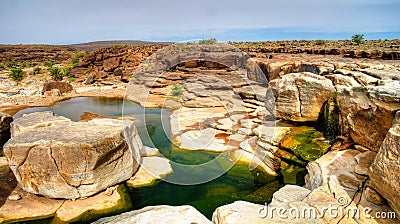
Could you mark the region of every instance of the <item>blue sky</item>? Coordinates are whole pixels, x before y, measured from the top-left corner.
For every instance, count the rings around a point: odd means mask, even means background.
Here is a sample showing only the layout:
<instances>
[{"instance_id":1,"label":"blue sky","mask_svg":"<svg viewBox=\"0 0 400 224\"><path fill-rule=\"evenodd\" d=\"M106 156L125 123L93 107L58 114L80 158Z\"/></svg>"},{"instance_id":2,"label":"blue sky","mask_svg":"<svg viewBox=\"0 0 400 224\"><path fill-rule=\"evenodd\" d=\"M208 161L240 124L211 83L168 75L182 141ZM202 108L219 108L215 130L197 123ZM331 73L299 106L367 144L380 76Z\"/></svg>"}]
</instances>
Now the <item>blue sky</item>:
<instances>
[{"instance_id":1,"label":"blue sky","mask_svg":"<svg viewBox=\"0 0 400 224\"><path fill-rule=\"evenodd\" d=\"M289 39L349 39L354 33L364 33L367 39L389 39L400 38L400 0L280 0L276 1L264 0L203 0L199 1L179 0L116 0L112 1L98 0L0 0L0 43L35 43L58 44L76 43L100 40L124 40L179 41L193 39L214 37L221 41L234 41L247 40L251 41Z\"/></svg>"}]
</instances>

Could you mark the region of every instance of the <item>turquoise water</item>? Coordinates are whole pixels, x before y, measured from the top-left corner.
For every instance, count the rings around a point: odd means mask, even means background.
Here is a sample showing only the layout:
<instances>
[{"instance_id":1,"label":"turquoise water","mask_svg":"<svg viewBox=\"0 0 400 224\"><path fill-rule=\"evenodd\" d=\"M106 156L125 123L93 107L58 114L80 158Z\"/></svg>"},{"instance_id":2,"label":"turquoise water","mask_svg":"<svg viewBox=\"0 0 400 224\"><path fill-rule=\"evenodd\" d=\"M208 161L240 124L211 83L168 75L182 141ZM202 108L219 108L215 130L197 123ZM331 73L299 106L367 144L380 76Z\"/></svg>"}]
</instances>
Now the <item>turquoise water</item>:
<instances>
[{"instance_id":1,"label":"turquoise water","mask_svg":"<svg viewBox=\"0 0 400 224\"><path fill-rule=\"evenodd\" d=\"M130 188L130 194L135 210L150 205L192 205L209 218L211 219L212 213L219 206L233 202L237 200L243 200L263 204L270 201L273 193L285 184L285 180L283 176L275 177L265 174L258 170L249 170L247 164L236 163L229 171L216 179L202 184L194 185L179 185L162 181L158 181L152 186L137 188ZM169 117L171 111L160 109L144 109L140 105L128 102L123 105L123 101L119 99L81 97L67 100L50 107L42 107L30 108L20 111L13 116L18 119L22 114L34 112L50 110L59 115L67 117L75 121L79 121L84 112L88 112L101 115L116 118L123 115L135 118L135 122L139 133L143 141L144 145L153 146L159 149L161 153L175 163L188 164L201 164L212 160L219 154L210 152L181 150L173 145L170 140L171 134L169 124ZM177 165L173 164L174 173L170 174L168 177L190 178L195 178L201 175L210 175L219 168L211 167L198 171L178 169ZM294 167L302 172L305 167ZM302 182L304 178L299 178L298 183Z\"/></svg>"}]
</instances>

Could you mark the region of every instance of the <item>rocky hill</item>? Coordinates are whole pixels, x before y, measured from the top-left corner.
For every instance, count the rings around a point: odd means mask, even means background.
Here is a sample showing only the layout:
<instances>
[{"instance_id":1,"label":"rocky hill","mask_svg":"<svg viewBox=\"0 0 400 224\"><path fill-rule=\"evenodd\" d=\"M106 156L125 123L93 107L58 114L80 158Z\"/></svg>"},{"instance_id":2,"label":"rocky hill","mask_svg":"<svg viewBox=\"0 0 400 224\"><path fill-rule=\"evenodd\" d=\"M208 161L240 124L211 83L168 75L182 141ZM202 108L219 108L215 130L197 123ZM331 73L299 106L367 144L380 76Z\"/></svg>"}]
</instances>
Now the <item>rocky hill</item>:
<instances>
[{"instance_id":1,"label":"rocky hill","mask_svg":"<svg viewBox=\"0 0 400 224\"><path fill-rule=\"evenodd\" d=\"M12 61L14 62L23 63L37 62L54 61L61 62L69 59L74 56L74 49L70 47L66 46L39 45L0 45L0 63L5 64Z\"/></svg>"},{"instance_id":2,"label":"rocky hill","mask_svg":"<svg viewBox=\"0 0 400 224\"><path fill-rule=\"evenodd\" d=\"M118 40L114 41L97 41L85 43L73 44L72 44L68 46L78 50L92 51L91 52L101 48L109 48L117 45L124 46L147 46L161 44L165 44L167 43L151 42L147 41L131 40Z\"/></svg>"},{"instance_id":3,"label":"rocky hill","mask_svg":"<svg viewBox=\"0 0 400 224\"><path fill-rule=\"evenodd\" d=\"M284 41L248 42L232 42L231 44L250 54L254 55L258 53L278 53L299 54L303 53L310 54L333 55L340 55L344 57L357 58L366 58L379 59L396 60L400 59L400 39L393 40L369 40L362 43L358 44L350 40L322 40L308 41L304 40Z\"/></svg>"}]
</instances>

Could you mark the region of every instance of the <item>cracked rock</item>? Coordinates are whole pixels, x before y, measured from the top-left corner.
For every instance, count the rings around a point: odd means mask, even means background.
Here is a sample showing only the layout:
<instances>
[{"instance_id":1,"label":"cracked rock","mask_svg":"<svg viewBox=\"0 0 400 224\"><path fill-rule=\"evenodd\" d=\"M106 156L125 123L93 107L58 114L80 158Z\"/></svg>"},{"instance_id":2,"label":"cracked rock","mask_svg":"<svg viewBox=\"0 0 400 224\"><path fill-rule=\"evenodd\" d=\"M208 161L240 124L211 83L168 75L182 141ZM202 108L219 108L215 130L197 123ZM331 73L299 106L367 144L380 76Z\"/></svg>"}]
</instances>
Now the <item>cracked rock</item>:
<instances>
[{"instance_id":1,"label":"cracked rock","mask_svg":"<svg viewBox=\"0 0 400 224\"><path fill-rule=\"evenodd\" d=\"M332 81L322 76L307 72L301 73L293 73L285 75L280 79L275 79L270 82L271 87L276 96L276 117L299 122L312 121L317 121L321 110L324 104L332 95L335 91Z\"/></svg>"},{"instance_id":2,"label":"cracked rock","mask_svg":"<svg viewBox=\"0 0 400 224\"><path fill-rule=\"evenodd\" d=\"M12 137L4 147L5 154L8 159L10 167L22 189L28 192L52 198L62 198L71 199L87 197L95 194L107 188L130 178L139 166L134 157L140 158L139 150L143 147L133 122L127 122L125 133L129 133L127 137L131 144L131 151L124 137L124 128L123 121L111 119L95 119L87 122L57 122L47 126L35 128Z\"/></svg>"}]
</instances>

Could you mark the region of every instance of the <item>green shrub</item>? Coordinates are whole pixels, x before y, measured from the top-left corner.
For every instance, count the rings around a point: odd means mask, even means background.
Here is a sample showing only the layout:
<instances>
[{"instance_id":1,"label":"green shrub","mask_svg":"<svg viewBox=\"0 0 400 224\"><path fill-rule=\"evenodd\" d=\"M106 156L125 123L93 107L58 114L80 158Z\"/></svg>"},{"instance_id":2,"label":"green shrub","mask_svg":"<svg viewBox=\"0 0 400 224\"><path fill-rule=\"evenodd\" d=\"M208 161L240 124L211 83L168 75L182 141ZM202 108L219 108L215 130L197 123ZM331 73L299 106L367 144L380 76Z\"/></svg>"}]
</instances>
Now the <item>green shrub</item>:
<instances>
[{"instance_id":1,"label":"green shrub","mask_svg":"<svg viewBox=\"0 0 400 224\"><path fill-rule=\"evenodd\" d=\"M166 72L172 72L176 70L172 67L172 68L167 69Z\"/></svg>"},{"instance_id":2,"label":"green shrub","mask_svg":"<svg viewBox=\"0 0 400 224\"><path fill-rule=\"evenodd\" d=\"M26 68L27 66L26 62L25 61L21 61L21 67Z\"/></svg>"},{"instance_id":3,"label":"green shrub","mask_svg":"<svg viewBox=\"0 0 400 224\"><path fill-rule=\"evenodd\" d=\"M41 70L41 68L39 67L35 67L33 70L33 71L35 75L40 74Z\"/></svg>"},{"instance_id":4,"label":"green shrub","mask_svg":"<svg viewBox=\"0 0 400 224\"><path fill-rule=\"evenodd\" d=\"M183 95L184 89L182 85L178 84L174 84L171 90L172 95L176 97L181 96Z\"/></svg>"},{"instance_id":5,"label":"green shrub","mask_svg":"<svg viewBox=\"0 0 400 224\"><path fill-rule=\"evenodd\" d=\"M15 62L13 61L8 61L7 63L6 61L5 67L9 69L16 68L17 67Z\"/></svg>"},{"instance_id":6,"label":"green shrub","mask_svg":"<svg viewBox=\"0 0 400 224\"><path fill-rule=\"evenodd\" d=\"M71 70L71 68L66 66L67 67L62 67L54 66L49 69L50 73L51 77L52 75L53 80L57 81L61 81L63 78L64 77L69 75Z\"/></svg>"},{"instance_id":7,"label":"green shrub","mask_svg":"<svg viewBox=\"0 0 400 224\"><path fill-rule=\"evenodd\" d=\"M74 77L70 77L66 80L69 82L75 82L76 80L76 78Z\"/></svg>"},{"instance_id":8,"label":"green shrub","mask_svg":"<svg viewBox=\"0 0 400 224\"><path fill-rule=\"evenodd\" d=\"M316 40L315 44L318 45L324 45L325 43L325 41L323 40Z\"/></svg>"},{"instance_id":9,"label":"green shrub","mask_svg":"<svg viewBox=\"0 0 400 224\"><path fill-rule=\"evenodd\" d=\"M61 72L63 76L69 76L71 71L71 67L66 66L64 67L60 67L60 72Z\"/></svg>"},{"instance_id":10,"label":"green shrub","mask_svg":"<svg viewBox=\"0 0 400 224\"><path fill-rule=\"evenodd\" d=\"M6 67L2 64L0 64L0 70L4 70L5 68Z\"/></svg>"},{"instance_id":11,"label":"green shrub","mask_svg":"<svg viewBox=\"0 0 400 224\"><path fill-rule=\"evenodd\" d=\"M50 71L50 75L52 76L53 80L57 81L61 81L63 78L63 74L61 72L59 67L55 66L56 67L52 67L48 70Z\"/></svg>"},{"instance_id":12,"label":"green shrub","mask_svg":"<svg viewBox=\"0 0 400 224\"><path fill-rule=\"evenodd\" d=\"M34 62L30 62L29 65L29 67L33 67L37 65L38 64Z\"/></svg>"},{"instance_id":13,"label":"green shrub","mask_svg":"<svg viewBox=\"0 0 400 224\"><path fill-rule=\"evenodd\" d=\"M203 39L199 41L199 44L213 44L217 43L217 40L214 38L210 38L212 39Z\"/></svg>"},{"instance_id":14,"label":"green shrub","mask_svg":"<svg viewBox=\"0 0 400 224\"><path fill-rule=\"evenodd\" d=\"M352 41L356 42L358 45L364 43L364 34L356 34L352 36Z\"/></svg>"},{"instance_id":15,"label":"green shrub","mask_svg":"<svg viewBox=\"0 0 400 224\"><path fill-rule=\"evenodd\" d=\"M75 56L70 59L70 63L72 67L76 67L80 62L81 60L84 56L84 54L80 53L81 54L76 54Z\"/></svg>"},{"instance_id":16,"label":"green shrub","mask_svg":"<svg viewBox=\"0 0 400 224\"><path fill-rule=\"evenodd\" d=\"M48 62L44 62L44 66L48 67L49 69L54 66L54 61L46 61Z\"/></svg>"},{"instance_id":17,"label":"green shrub","mask_svg":"<svg viewBox=\"0 0 400 224\"><path fill-rule=\"evenodd\" d=\"M8 75L12 80L18 82L22 80L26 75L24 71L20 68L14 68L16 69L12 69L10 73Z\"/></svg>"}]
</instances>

